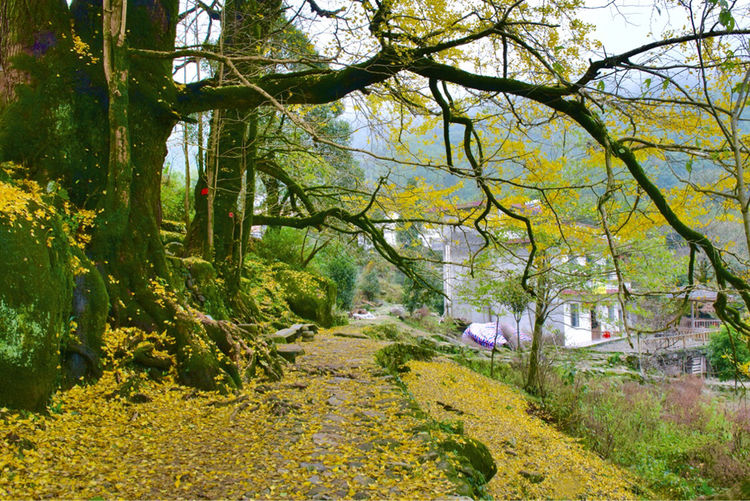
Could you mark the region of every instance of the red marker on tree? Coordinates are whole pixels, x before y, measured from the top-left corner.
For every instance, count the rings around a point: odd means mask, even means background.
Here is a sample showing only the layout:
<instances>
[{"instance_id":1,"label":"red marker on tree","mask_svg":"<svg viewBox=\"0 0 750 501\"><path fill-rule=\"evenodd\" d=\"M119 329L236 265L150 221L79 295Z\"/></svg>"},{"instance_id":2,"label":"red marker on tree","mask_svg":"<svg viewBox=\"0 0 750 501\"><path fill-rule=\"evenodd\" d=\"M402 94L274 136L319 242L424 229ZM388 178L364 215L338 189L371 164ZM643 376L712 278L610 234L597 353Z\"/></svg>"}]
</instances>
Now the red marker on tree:
<instances>
[{"instance_id":1,"label":"red marker on tree","mask_svg":"<svg viewBox=\"0 0 750 501\"><path fill-rule=\"evenodd\" d=\"M208 195L209 191L207 187L203 188L202 188L200 192L201 195L206 196Z\"/></svg>"}]
</instances>

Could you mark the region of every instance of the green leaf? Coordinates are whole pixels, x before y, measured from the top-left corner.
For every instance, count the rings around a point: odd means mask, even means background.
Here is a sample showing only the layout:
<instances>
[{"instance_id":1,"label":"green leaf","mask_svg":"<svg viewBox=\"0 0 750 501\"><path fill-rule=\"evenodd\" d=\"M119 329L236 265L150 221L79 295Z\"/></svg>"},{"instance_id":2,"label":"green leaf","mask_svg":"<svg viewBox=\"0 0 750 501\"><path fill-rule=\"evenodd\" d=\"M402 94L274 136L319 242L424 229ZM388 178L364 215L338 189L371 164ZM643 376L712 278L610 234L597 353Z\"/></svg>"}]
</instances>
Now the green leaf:
<instances>
[{"instance_id":1,"label":"green leaf","mask_svg":"<svg viewBox=\"0 0 750 501\"><path fill-rule=\"evenodd\" d=\"M735 21L731 13L728 9L722 9L719 15L719 23L723 25L728 31L734 29Z\"/></svg>"},{"instance_id":2,"label":"green leaf","mask_svg":"<svg viewBox=\"0 0 750 501\"><path fill-rule=\"evenodd\" d=\"M646 87L646 89L649 89L651 84L652 80L651 78L648 78L644 80L644 83Z\"/></svg>"},{"instance_id":3,"label":"green leaf","mask_svg":"<svg viewBox=\"0 0 750 501\"><path fill-rule=\"evenodd\" d=\"M670 79L666 78L668 79L664 79L663 83L662 81L662 86L663 90L666 90L668 88L670 81Z\"/></svg>"},{"instance_id":4,"label":"green leaf","mask_svg":"<svg viewBox=\"0 0 750 501\"><path fill-rule=\"evenodd\" d=\"M693 164L693 160L691 157L686 163L685 167L687 172L690 173L692 172Z\"/></svg>"},{"instance_id":5,"label":"green leaf","mask_svg":"<svg viewBox=\"0 0 750 501\"><path fill-rule=\"evenodd\" d=\"M601 91L604 91L605 89L605 84L603 80L600 80L597 84L597 89Z\"/></svg>"}]
</instances>

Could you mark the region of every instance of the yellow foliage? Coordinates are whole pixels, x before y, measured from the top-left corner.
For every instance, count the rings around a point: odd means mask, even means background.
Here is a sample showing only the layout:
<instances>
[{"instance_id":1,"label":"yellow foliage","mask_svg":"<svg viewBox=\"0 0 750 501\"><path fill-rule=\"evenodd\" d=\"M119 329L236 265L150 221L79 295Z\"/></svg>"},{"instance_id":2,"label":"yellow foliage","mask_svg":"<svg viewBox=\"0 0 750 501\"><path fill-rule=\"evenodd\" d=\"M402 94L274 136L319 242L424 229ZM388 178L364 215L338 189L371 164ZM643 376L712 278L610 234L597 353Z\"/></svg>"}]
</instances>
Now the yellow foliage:
<instances>
[{"instance_id":1,"label":"yellow foliage","mask_svg":"<svg viewBox=\"0 0 750 501\"><path fill-rule=\"evenodd\" d=\"M324 494L338 499L364 495L369 499L420 499L446 497L454 487L430 456L428 444L414 436L421 421L406 410L407 404L399 389L377 374L372 355L383 344L373 340L350 340L319 333L317 341L304 344L308 353L281 383L250 383L242 394L222 396L178 386L171 382L160 384L146 380L139 381L140 404L132 404L118 394L120 371L107 371L97 384L77 387L55 397L51 415L23 415L0 411L0 498L126 498L130 499L157 498L244 498L307 499ZM107 332L109 354L138 335L137 330L121 329Z\"/></svg>"},{"instance_id":2,"label":"yellow foliage","mask_svg":"<svg viewBox=\"0 0 750 501\"><path fill-rule=\"evenodd\" d=\"M520 393L504 384L494 381L449 361L422 362L412 361L408 365L411 370L403 378L409 390L422 408L435 418L441 420L454 420L457 416L454 412L446 410L445 405L460 411L467 435L482 441L490 449L499 470L488 485L489 494L502 499L532 498L573 499L630 499L634 497L629 487L633 483L627 473L586 450L574 439L563 434L539 419L528 414L528 403ZM528 477L530 472L542 475L545 479L535 484Z\"/></svg>"}]
</instances>

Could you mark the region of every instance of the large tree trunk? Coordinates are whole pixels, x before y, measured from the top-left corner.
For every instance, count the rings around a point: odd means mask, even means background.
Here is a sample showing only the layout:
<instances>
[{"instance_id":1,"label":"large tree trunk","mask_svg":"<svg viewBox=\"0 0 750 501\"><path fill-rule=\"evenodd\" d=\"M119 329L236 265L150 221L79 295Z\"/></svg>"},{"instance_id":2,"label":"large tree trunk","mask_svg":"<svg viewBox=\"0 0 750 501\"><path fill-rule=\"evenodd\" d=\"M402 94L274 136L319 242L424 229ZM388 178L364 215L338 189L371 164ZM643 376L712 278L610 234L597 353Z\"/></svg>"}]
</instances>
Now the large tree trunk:
<instances>
[{"instance_id":1,"label":"large tree trunk","mask_svg":"<svg viewBox=\"0 0 750 501\"><path fill-rule=\"evenodd\" d=\"M69 10L64 0L36 0L34 13L27 12L28 2L12 0L0 5L0 27L3 97L8 103L0 109L0 160L11 160L29 167L28 176L41 181L52 179L59 181L77 207L99 208L92 241L87 251L107 283L110 301L110 321L117 325L130 325L152 330L166 330L173 338L182 382L210 390L222 381L239 385L237 368L228 357L221 357L216 341L204 327L210 319L195 318L172 291L165 253L159 236L160 186L167 139L179 118L167 103L174 102L176 91L172 80L170 60L125 57L125 41L132 47L166 51L173 50L178 12L178 0L145 0L128 2L126 39L117 46L120 29L103 30L102 0L74 0ZM103 61L104 35L109 30L111 36L107 61ZM16 92L15 83L29 83L24 93ZM109 79L105 78L103 62L109 63ZM38 144L24 137L33 138L44 138ZM130 79L121 71L129 66ZM71 20L77 39L74 47Z\"/></svg>"}]
</instances>

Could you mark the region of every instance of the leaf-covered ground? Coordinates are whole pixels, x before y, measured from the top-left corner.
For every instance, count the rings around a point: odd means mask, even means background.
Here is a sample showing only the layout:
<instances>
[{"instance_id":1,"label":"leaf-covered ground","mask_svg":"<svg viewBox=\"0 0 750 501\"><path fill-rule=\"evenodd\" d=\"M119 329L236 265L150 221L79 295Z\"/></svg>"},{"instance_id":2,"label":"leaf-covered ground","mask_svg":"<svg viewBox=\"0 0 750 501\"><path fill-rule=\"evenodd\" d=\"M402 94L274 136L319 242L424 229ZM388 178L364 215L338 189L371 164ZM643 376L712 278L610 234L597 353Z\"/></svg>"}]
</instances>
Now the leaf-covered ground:
<instances>
[{"instance_id":1,"label":"leaf-covered ground","mask_svg":"<svg viewBox=\"0 0 750 501\"><path fill-rule=\"evenodd\" d=\"M428 362L411 361L407 364L411 370L402 377L408 388L423 410L438 420L463 420L466 434L483 442L489 449L499 469L486 488L497 499L536 498L573 499L633 499L632 480L626 472L583 449L580 444L527 412L527 402L521 394L504 384L494 381L447 360Z\"/></svg>"},{"instance_id":2,"label":"leaf-covered ground","mask_svg":"<svg viewBox=\"0 0 750 501\"><path fill-rule=\"evenodd\" d=\"M137 397L147 402L134 404L112 396L116 385L113 374L106 374L97 385L76 388L58 397L55 412L46 417L31 414L25 418L0 410L0 498L246 498L432 498L447 495L453 488L418 432L419 422L402 393L373 362L374 353L383 343L367 339L348 339L320 333L314 342L303 344L307 352L279 383L250 385L242 394L223 397L174 385L145 384Z\"/></svg>"},{"instance_id":3,"label":"leaf-covered ground","mask_svg":"<svg viewBox=\"0 0 750 501\"><path fill-rule=\"evenodd\" d=\"M116 395L116 374L108 373L95 385L79 387L57 396L48 416L0 411L0 498L273 498L431 499L449 496L455 488L440 465L423 420L418 418L400 389L374 362L374 353L387 342L337 337L325 332L303 345L307 353L289 368L282 382L249 384L241 394L224 396L201 392L170 383L143 383L131 402ZM582 449L575 441L526 413L526 401L514 390L447 361L412 362L404 380L422 409L438 420L463 420L466 434L487 444L498 466L498 472L487 488L496 498L631 498L626 474Z\"/></svg>"}]
</instances>

